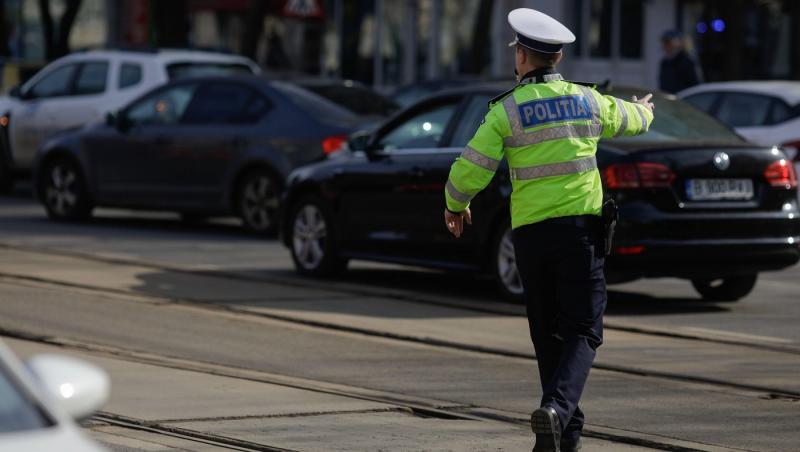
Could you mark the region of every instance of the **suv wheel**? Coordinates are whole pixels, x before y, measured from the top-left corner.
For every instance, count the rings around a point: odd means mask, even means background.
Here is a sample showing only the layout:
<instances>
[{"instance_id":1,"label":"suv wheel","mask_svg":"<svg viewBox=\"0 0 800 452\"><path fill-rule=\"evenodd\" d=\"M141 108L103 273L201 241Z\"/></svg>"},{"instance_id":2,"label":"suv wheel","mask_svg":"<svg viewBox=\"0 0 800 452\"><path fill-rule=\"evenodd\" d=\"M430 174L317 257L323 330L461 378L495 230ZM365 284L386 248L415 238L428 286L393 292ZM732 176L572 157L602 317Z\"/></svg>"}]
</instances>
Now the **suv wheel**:
<instances>
[{"instance_id":1,"label":"suv wheel","mask_svg":"<svg viewBox=\"0 0 800 452\"><path fill-rule=\"evenodd\" d=\"M291 254L297 271L302 274L313 276L331 276L346 269L347 261L339 256L331 217L321 200L315 197L308 197L303 199L294 206L291 212L289 228Z\"/></svg>"},{"instance_id":2,"label":"suv wheel","mask_svg":"<svg viewBox=\"0 0 800 452\"><path fill-rule=\"evenodd\" d=\"M516 265L516 258L512 238L512 229L508 224L496 234L491 260L493 274L500 290L506 298L512 301L522 301L524 292L521 280Z\"/></svg>"},{"instance_id":3,"label":"suv wheel","mask_svg":"<svg viewBox=\"0 0 800 452\"><path fill-rule=\"evenodd\" d=\"M752 291L756 284L758 275L753 274L749 275L736 276L714 279L694 279L691 281L694 288L702 297L704 301L723 302L734 302L746 296Z\"/></svg>"},{"instance_id":4,"label":"suv wheel","mask_svg":"<svg viewBox=\"0 0 800 452\"><path fill-rule=\"evenodd\" d=\"M52 219L66 221L84 220L90 216L92 208L84 178L77 164L72 159L60 158L47 164L42 176L41 189L41 196L48 215Z\"/></svg>"},{"instance_id":5,"label":"suv wheel","mask_svg":"<svg viewBox=\"0 0 800 452\"><path fill-rule=\"evenodd\" d=\"M269 171L262 169L257 169L247 173L240 183L237 193L237 204L245 229L258 234L272 234L276 231L280 201L280 188L278 183Z\"/></svg>"}]
</instances>

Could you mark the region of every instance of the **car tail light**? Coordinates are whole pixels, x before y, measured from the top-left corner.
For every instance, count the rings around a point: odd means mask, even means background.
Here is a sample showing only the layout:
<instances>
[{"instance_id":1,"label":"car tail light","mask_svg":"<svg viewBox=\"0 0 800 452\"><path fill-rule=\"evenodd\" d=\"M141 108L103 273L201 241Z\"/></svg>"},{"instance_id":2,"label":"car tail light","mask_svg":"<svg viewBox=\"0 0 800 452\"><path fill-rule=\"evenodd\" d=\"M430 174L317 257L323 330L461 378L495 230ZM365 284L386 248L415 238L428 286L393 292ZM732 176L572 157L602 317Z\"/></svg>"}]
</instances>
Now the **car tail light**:
<instances>
[{"instance_id":1,"label":"car tail light","mask_svg":"<svg viewBox=\"0 0 800 452\"><path fill-rule=\"evenodd\" d=\"M781 160L774 162L768 166L764 173L765 177L772 187L777 187L792 188L797 187L797 178L796 171L792 162L782 158Z\"/></svg>"},{"instance_id":2,"label":"car tail light","mask_svg":"<svg viewBox=\"0 0 800 452\"><path fill-rule=\"evenodd\" d=\"M634 164L614 164L606 168L604 173L607 187L611 189L642 188L659 188L670 187L675 179L675 174L665 165L656 163L642 162Z\"/></svg>"},{"instance_id":3,"label":"car tail light","mask_svg":"<svg viewBox=\"0 0 800 452\"><path fill-rule=\"evenodd\" d=\"M338 135L336 136L331 136L326 138L322 141L322 145L323 151L326 155L341 150L347 141L348 137L345 135Z\"/></svg>"},{"instance_id":4,"label":"car tail light","mask_svg":"<svg viewBox=\"0 0 800 452\"><path fill-rule=\"evenodd\" d=\"M616 248L615 253L619 255L636 255L644 253L645 247L643 246L631 246L629 247L620 247Z\"/></svg>"},{"instance_id":5,"label":"car tail light","mask_svg":"<svg viewBox=\"0 0 800 452\"><path fill-rule=\"evenodd\" d=\"M7 127L9 124L10 120L9 115L2 115L4 116L0 116L0 126L5 127Z\"/></svg>"}]
</instances>

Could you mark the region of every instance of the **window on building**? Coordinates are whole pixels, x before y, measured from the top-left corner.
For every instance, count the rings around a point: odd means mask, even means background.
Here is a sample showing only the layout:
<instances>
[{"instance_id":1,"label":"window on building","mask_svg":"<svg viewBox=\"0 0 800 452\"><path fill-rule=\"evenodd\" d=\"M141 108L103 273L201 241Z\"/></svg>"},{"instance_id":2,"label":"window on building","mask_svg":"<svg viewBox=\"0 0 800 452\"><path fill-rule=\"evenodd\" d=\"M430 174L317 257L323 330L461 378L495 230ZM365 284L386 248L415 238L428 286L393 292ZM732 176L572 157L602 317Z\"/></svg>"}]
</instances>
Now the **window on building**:
<instances>
[{"instance_id":1,"label":"window on building","mask_svg":"<svg viewBox=\"0 0 800 452\"><path fill-rule=\"evenodd\" d=\"M591 0L589 5L590 9L590 20L588 26L588 38L589 56L596 58L607 58L611 56L612 24L612 0Z\"/></svg>"},{"instance_id":2,"label":"window on building","mask_svg":"<svg viewBox=\"0 0 800 452\"><path fill-rule=\"evenodd\" d=\"M141 65L132 63L123 63L121 66L118 87L121 89L133 86L139 83L142 78L142 69Z\"/></svg>"},{"instance_id":3,"label":"window on building","mask_svg":"<svg viewBox=\"0 0 800 452\"><path fill-rule=\"evenodd\" d=\"M641 58L642 54L643 14L643 2L640 0L620 0L620 15L617 28L620 34L619 39L619 56L623 58L636 59Z\"/></svg>"},{"instance_id":4,"label":"window on building","mask_svg":"<svg viewBox=\"0 0 800 452\"><path fill-rule=\"evenodd\" d=\"M90 62L82 65L76 81L75 90L75 95L82 95L99 94L105 92L108 72L108 63L104 62Z\"/></svg>"}]
</instances>

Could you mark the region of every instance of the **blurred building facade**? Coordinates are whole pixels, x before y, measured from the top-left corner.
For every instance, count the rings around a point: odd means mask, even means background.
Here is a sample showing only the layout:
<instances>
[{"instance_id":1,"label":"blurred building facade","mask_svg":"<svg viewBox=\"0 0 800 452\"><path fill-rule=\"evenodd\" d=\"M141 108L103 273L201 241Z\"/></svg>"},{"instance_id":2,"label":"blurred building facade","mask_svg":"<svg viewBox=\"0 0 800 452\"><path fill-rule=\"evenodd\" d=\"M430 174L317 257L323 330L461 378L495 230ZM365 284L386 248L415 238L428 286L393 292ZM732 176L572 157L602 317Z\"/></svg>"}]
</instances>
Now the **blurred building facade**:
<instances>
[{"instance_id":1,"label":"blurred building facade","mask_svg":"<svg viewBox=\"0 0 800 452\"><path fill-rule=\"evenodd\" d=\"M532 7L548 13L568 25L579 39L568 48L562 70L568 78L591 81L611 80L615 83L657 87L659 62L663 56L659 37L668 28L684 31L687 43L700 61L706 80L761 78L800 78L800 2L793 0L168 0L82 0L69 37L69 48L110 47L196 47L246 54L270 71L333 76L356 79L381 87L400 85L426 79L471 76L511 78L513 69L513 50L506 46L513 36L506 22L506 12L516 7ZM8 60L42 60L46 58L40 0L9 0L2 3L2 55ZM70 0L50 0L50 11L57 28Z\"/></svg>"}]
</instances>

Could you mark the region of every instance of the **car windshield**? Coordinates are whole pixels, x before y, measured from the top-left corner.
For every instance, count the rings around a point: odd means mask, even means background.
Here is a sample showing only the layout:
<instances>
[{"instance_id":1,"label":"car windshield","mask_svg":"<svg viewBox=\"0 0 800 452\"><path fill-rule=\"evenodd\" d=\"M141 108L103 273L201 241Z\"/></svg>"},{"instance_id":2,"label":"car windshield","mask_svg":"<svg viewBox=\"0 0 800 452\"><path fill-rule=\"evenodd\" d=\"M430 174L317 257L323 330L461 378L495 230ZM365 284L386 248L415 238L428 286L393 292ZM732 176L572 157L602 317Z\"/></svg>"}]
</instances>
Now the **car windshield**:
<instances>
[{"instance_id":1,"label":"car windshield","mask_svg":"<svg viewBox=\"0 0 800 452\"><path fill-rule=\"evenodd\" d=\"M293 84L279 81L274 81L270 84L287 98L292 103L306 113L323 123L336 126L349 126L356 123L357 117L350 111L320 96Z\"/></svg>"},{"instance_id":2,"label":"car windshield","mask_svg":"<svg viewBox=\"0 0 800 452\"><path fill-rule=\"evenodd\" d=\"M611 142L649 142L654 143L677 142L706 142L739 144L745 141L730 129L712 117L692 106L688 103L670 96L655 94L653 101L656 106L655 112L655 118L647 133L636 136L615 138ZM607 94L629 101L633 95L641 96L647 92L627 89L615 89Z\"/></svg>"},{"instance_id":3,"label":"car windshield","mask_svg":"<svg viewBox=\"0 0 800 452\"><path fill-rule=\"evenodd\" d=\"M254 73L251 67L245 64L239 63L219 63L197 62L183 62L181 63L175 63L167 65L167 72L170 80L188 77L212 76L221 75L253 75Z\"/></svg>"},{"instance_id":4,"label":"car windshield","mask_svg":"<svg viewBox=\"0 0 800 452\"><path fill-rule=\"evenodd\" d=\"M52 424L33 400L32 400L23 392L20 389L10 376L5 368L0 363L0 433L5 433L46 428L51 426Z\"/></svg>"}]
</instances>

